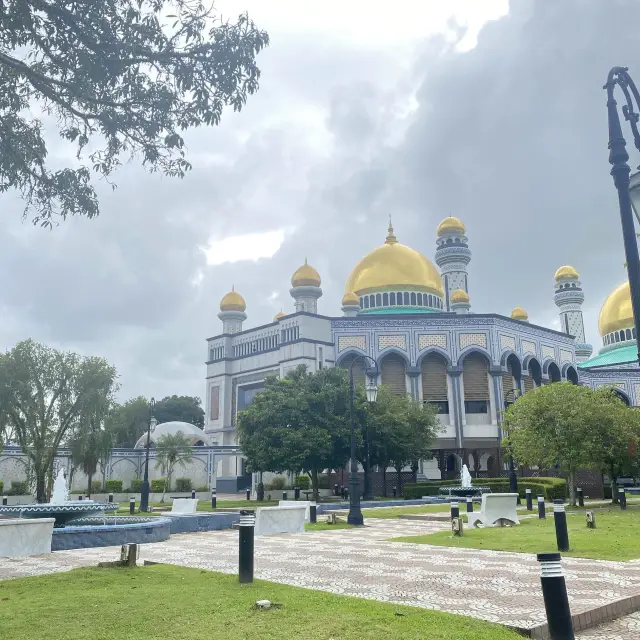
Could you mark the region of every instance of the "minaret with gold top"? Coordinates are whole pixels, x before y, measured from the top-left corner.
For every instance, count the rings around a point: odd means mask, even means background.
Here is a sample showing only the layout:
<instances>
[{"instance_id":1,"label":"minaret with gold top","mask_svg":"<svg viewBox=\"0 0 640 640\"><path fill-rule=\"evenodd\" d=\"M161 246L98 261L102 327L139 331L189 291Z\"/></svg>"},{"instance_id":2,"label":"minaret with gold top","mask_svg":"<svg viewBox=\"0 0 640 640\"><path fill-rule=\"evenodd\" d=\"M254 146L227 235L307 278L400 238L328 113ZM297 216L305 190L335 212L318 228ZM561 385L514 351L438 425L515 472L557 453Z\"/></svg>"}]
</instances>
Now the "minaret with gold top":
<instances>
[{"instance_id":1,"label":"minaret with gold top","mask_svg":"<svg viewBox=\"0 0 640 640\"><path fill-rule=\"evenodd\" d=\"M305 312L317 314L317 301L322 296L321 279L317 271L310 265L309 265L306 258L304 264L296 270L291 279L292 288L290 290L290 294L294 299L296 312Z\"/></svg>"},{"instance_id":2,"label":"minaret with gold top","mask_svg":"<svg viewBox=\"0 0 640 640\"><path fill-rule=\"evenodd\" d=\"M554 300L560 311L560 319L561 331L575 337L575 346L576 360L580 362L588 359L593 351L592 345L586 343L582 306L584 299L584 295L578 273L572 266L564 265L555 272L555 291Z\"/></svg>"},{"instance_id":3,"label":"minaret with gold top","mask_svg":"<svg viewBox=\"0 0 640 640\"><path fill-rule=\"evenodd\" d=\"M220 312L218 316L223 323L223 334L233 334L242 331L242 325L247 316L245 312L246 308L246 304L244 299L232 285L232 290L223 297L220 304Z\"/></svg>"},{"instance_id":4,"label":"minaret with gold top","mask_svg":"<svg viewBox=\"0 0 640 640\"><path fill-rule=\"evenodd\" d=\"M447 217L439 225L437 229L437 249L435 255L436 264L440 267L445 293L445 310L452 311L452 295L459 290L469 295L467 267L471 259L471 252L468 247L465 226L460 220L454 217Z\"/></svg>"}]
</instances>

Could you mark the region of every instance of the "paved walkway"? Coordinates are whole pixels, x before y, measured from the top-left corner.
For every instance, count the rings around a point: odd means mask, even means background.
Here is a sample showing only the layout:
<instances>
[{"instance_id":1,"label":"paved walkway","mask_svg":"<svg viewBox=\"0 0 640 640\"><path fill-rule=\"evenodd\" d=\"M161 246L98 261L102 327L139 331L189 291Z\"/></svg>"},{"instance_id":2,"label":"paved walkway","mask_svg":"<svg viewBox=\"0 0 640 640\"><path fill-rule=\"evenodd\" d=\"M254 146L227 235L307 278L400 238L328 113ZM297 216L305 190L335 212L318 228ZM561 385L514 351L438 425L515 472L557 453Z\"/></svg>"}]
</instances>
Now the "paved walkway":
<instances>
[{"instance_id":1,"label":"paved walkway","mask_svg":"<svg viewBox=\"0 0 640 640\"><path fill-rule=\"evenodd\" d=\"M529 628L544 622L545 617L539 579L539 567L533 555L387 542L390 537L426 533L443 529L443 523L399 520L368 519L366 528L256 537L256 578L343 594L461 614L514 626ZM627 596L640 593L640 562L613 562L571 558L564 558L564 562L573 613L579 613ZM224 531L173 536L167 542L143 546L142 559L231 573L237 573L237 531ZM0 560L0 579L69 570L79 566L95 565L99 561L117 559L120 548L103 548L59 552L35 558ZM601 632L598 639L617 640L617 635L605 636ZM630 624L637 624L639 619L629 616ZM625 640L631 637L626 631Z\"/></svg>"}]
</instances>

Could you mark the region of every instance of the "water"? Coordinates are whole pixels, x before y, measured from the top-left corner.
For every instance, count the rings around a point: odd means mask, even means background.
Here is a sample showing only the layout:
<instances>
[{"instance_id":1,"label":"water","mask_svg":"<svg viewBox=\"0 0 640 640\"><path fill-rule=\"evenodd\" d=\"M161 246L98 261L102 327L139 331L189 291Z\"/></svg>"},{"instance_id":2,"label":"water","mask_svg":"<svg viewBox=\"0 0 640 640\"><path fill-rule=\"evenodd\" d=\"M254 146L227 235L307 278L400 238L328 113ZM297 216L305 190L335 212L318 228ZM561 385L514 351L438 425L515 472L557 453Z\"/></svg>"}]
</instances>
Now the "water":
<instances>
[{"instance_id":1,"label":"water","mask_svg":"<svg viewBox=\"0 0 640 640\"><path fill-rule=\"evenodd\" d=\"M52 495L51 497L50 504L63 504L69 502L69 491L67 485L64 468L60 468L56 478L54 482Z\"/></svg>"},{"instance_id":2,"label":"water","mask_svg":"<svg viewBox=\"0 0 640 640\"><path fill-rule=\"evenodd\" d=\"M461 487L466 488L470 488L472 485L472 478L466 464L464 464L462 468L461 477Z\"/></svg>"}]
</instances>

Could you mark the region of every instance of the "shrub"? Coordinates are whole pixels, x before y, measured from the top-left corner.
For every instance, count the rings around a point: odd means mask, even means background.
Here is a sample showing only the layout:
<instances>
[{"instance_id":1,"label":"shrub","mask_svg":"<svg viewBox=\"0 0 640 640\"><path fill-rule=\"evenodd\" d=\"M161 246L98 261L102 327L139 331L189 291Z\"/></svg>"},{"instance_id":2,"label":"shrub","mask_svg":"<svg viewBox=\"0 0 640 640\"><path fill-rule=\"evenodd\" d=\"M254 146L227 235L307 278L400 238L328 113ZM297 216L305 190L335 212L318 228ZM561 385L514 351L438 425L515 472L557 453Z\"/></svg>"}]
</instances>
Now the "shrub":
<instances>
[{"instance_id":1,"label":"shrub","mask_svg":"<svg viewBox=\"0 0 640 640\"><path fill-rule=\"evenodd\" d=\"M285 488L286 482L286 478L282 477L277 477L272 480L272 482L268 485L268 489L273 490L282 490Z\"/></svg>"},{"instance_id":2,"label":"shrub","mask_svg":"<svg viewBox=\"0 0 640 640\"><path fill-rule=\"evenodd\" d=\"M105 488L107 493L122 493L123 489L123 484L122 480L107 480L105 483Z\"/></svg>"},{"instance_id":3,"label":"shrub","mask_svg":"<svg viewBox=\"0 0 640 640\"><path fill-rule=\"evenodd\" d=\"M192 482L190 478L176 478L175 488L177 492L192 492Z\"/></svg>"},{"instance_id":4,"label":"shrub","mask_svg":"<svg viewBox=\"0 0 640 640\"><path fill-rule=\"evenodd\" d=\"M199 492L210 492L210 488L207 485L203 485L196 488L196 491Z\"/></svg>"},{"instance_id":5,"label":"shrub","mask_svg":"<svg viewBox=\"0 0 640 640\"><path fill-rule=\"evenodd\" d=\"M320 474L318 477L318 488L321 489L329 489L331 488L330 483L330 479L329 475L325 474Z\"/></svg>"},{"instance_id":6,"label":"shrub","mask_svg":"<svg viewBox=\"0 0 640 640\"><path fill-rule=\"evenodd\" d=\"M301 475L296 475L295 480L295 486L303 490L308 490L310 485L310 477L306 474L299 474Z\"/></svg>"},{"instance_id":7,"label":"shrub","mask_svg":"<svg viewBox=\"0 0 640 640\"><path fill-rule=\"evenodd\" d=\"M131 480L131 484L130 491L133 493L140 493L142 489L143 480L138 478ZM120 485L122 488L122 483Z\"/></svg>"},{"instance_id":8,"label":"shrub","mask_svg":"<svg viewBox=\"0 0 640 640\"><path fill-rule=\"evenodd\" d=\"M11 495L27 495L30 494L27 481L11 481L11 487L9 493Z\"/></svg>"},{"instance_id":9,"label":"shrub","mask_svg":"<svg viewBox=\"0 0 640 640\"><path fill-rule=\"evenodd\" d=\"M0 494L4 493L3 492L4 486L4 482L2 481L0 481Z\"/></svg>"},{"instance_id":10,"label":"shrub","mask_svg":"<svg viewBox=\"0 0 640 640\"><path fill-rule=\"evenodd\" d=\"M102 487L102 482L98 480L94 480L96 481L92 481L91 488L92 493L98 493L101 491Z\"/></svg>"},{"instance_id":11,"label":"shrub","mask_svg":"<svg viewBox=\"0 0 640 640\"><path fill-rule=\"evenodd\" d=\"M167 478L159 478L151 481L150 487L152 492L157 493L161 493L166 490L168 491L171 489L167 485Z\"/></svg>"}]
</instances>

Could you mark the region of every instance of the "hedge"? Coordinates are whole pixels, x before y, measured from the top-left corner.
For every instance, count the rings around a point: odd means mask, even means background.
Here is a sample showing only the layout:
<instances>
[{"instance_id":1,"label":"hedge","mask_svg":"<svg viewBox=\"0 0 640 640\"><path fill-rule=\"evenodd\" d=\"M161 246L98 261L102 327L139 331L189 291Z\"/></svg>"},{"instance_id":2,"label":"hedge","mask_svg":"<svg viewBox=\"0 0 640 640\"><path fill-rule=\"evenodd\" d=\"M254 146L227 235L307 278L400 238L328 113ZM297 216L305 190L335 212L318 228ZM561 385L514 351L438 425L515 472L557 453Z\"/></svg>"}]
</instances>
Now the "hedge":
<instances>
[{"instance_id":1,"label":"hedge","mask_svg":"<svg viewBox=\"0 0 640 640\"><path fill-rule=\"evenodd\" d=\"M294 486L302 490L308 490L310 485L310 477L306 474L295 475L295 481Z\"/></svg>"},{"instance_id":2,"label":"hedge","mask_svg":"<svg viewBox=\"0 0 640 640\"><path fill-rule=\"evenodd\" d=\"M105 483L105 488L107 493L122 493L123 489L123 484L122 480L107 480Z\"/></svg>"},{"instance_id":3,"label":"hedge","mask_svg":"<svg viewBox=\"0 0 640 640\"><path fill-rule=\"evenodd\" d=\"M92 481L91 488L92 493L98 493L101 491L102 487L102 482L99 480L94 480L96 481Z\"/></svg>"},{"instance_id":4,"label":"hedge","mask_svg":"<svg viewBox=\"0 0 640 640\"><path fill-rule=\"evenodd\" d=\"M165 478L152 479L150 487L152 492L157 493L161 493L165 491L169 491L171 489L167 485L167 479Z\"/></svg>"},{"instance_id":5,"label":"hedge","mask_svg":"<svg viewBox=\"0 0 640 640\"><path fill-rule=\"evenodd\" d=\"M540 478L518 478L518 491L521 497L525 498L525 489L530 488L534 496L544 495L545 500L566 499L567 495L566 481L561 478L538 477ZM450 481L415 483L406 483L403 487L403 498L408 499L413 499L425 496L440 496L440 487L453 486L460 486L460 481ZM510 492L509 478L481 478L472 480L472 485L488 486L493 493L506 493Z\"/></svg>"},{"instance_id":6,"label":"hedge","mask_svg":"<svg viewBox=\"0 0 640 640\"><path fill-rule=\"evenodd\" d=\"M178 492L192 492L192 482L190 478L177 478L176 481L175 490Z\"/></svg>"},{"instance_id":7,"label":"hedge","mask_svg":"<svg viewBox=\"0 0 640 640\"><path fill-rule=\"evenodd\" d=\"M4 485L3 481L0 481L0 494L2 494L3 493Z\"/></svg>"},{"instance_id":8,"label":"hedge","mask_svg":"<svg viewBox=\"0 0 640 640\"><path fill-rule=\"evenodd\" d=\"M142 488L143 480L139 478L135 478L137 479L132 479L130 489L131 493L141 493Z\"/></svg>"},{"instance_id":9,"label":"hedge","mask_svg":"<svg viewBox=\"0 0 640 640\"><path fill-rule=\"evenodd\" d=\"M28 483L25 481L11 481L11 486L9 494L14 496L19 495L19 496L24 495L28 495L30 492L28 487Z\"/></svg>"}]
</instances>

